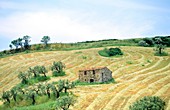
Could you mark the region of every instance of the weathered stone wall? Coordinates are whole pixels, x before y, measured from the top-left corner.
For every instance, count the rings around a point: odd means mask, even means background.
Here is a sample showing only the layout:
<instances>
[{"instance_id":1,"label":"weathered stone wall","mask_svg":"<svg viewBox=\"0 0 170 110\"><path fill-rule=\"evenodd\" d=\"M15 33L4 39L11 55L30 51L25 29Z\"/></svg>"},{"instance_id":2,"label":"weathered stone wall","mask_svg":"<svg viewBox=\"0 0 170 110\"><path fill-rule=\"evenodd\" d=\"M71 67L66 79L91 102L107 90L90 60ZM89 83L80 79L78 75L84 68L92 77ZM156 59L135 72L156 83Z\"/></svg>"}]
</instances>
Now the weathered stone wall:
<instances>
[{"instance_id":1,"label":"weathered stone wall","mask_svg":"<svg viewBox=\"0 0 170 110\"><path fill-rule=\"evenodd\" d=\"M94 81L92 82L105 82L111 79L112 79L112 72L107 68L101 68L103 69L89 70L86 71L86 75L84 74L85 72L84 71L80 71L79 74L79 80L82 82L89 82L90 83L93 79ZM96 72L93 72L94 71Z\"/></svg>"},{"instance_id":2,"label":"weathered stone wall","mask_svg":"<svg viewBox=\"0 0 170 110\"><path fill-rule=\"evenodd\" d=\"M87 72L86 70L86 75L84 75L84 71L79 72L79 80L82 82L90 82L90 79L93 79L95 81L93 82L98 82L100 78L100 72L99 74L100 70L95 70L95 74L93 74L93 70L88 70Z\"/></svg>"},{"instance_id":3,"label":"weathered stone wall","mask_svg":"<svg viewBox=\"0 0 170 110\"><path fill-rule=\"evenodd\" d=\"M108 68L104 68L100 70L100 78L99 82L105 82L111 79L112 79L112 73Z\"/></svg>"}]
</instances>

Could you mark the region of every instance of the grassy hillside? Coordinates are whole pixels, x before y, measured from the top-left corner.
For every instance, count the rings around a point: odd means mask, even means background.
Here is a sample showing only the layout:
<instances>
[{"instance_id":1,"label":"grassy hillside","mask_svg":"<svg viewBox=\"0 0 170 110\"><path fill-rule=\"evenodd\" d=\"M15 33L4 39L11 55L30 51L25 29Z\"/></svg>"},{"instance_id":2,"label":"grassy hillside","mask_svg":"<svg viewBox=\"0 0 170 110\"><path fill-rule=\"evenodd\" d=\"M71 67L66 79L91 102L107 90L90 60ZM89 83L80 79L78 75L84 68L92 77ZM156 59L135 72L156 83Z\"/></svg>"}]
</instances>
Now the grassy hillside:
<instances>
[{"instance_id":1,"label":"grassy hillside","mask_svg":"<svg viewBox=\"0 0 170 110\"><path fill-rule=\"evenodd\" d=\"M89 41L73 43L54 43L48 44L48 46L43 45L45 44L35 44L31 45L31 47L27 50L26 50L22 48L15 49L15 47L12 48L14 49L9 50L5 50L1 52L0 51L0 55L1 59L3 57L10 56L16 54L14 55L21 53L23 54L24 53L36 52L39 51L37 52L44 51L60 51L64 50L62 51L76 50L85 49L94 48L110 46L137 46L139 41L142 39L138 38L140 39L135 38L137 39L127 39L123 40L113 39L103 40L93 41Z\"/></svg>"},{"instance_id":2,"label":"grassy hillside","mask_svg":"<svg viewBox=\"0 0 170 110\"><path fill-rule=\"evenodd\" d=\"M54 81L58 81L60 79L68 79L72 81L78 79L78 70L84 68L89 67L106 66L113 72L112 76L115 78L116 84L89 85L85 86L78 86L71 91L78 97L78 101L72 109L75 110L100 110L98 109L109 110L115 109L118 110L128 110L129 105L138 99L142 98L144 96L148 96L153 95L160 96L166 103L166 109L169 110L170 108L170 92L169 94L170 88L170 56L160 57L154 56L153 48L137 47L122 46L120 47L124 54L124 55L120 57L108 57L110 58L103 57L98 54L98 51L104 48L96 48L86 49L67 51L54 51L38 52L25 54L21 54L4 58L0 58L0 94L3 90L7 90L20 82L17 76L20 71L24 71L33 66L38 65L44 65L50 69L50 67L53 61L63 61L66 65L66 76L54 78L54 76L50 81L50 82ZM166 51L170 52L170 47ZM88 44L93 45L94 42ZM51 75L50 71L47 75Z\"/></svg>"}]
</instances>

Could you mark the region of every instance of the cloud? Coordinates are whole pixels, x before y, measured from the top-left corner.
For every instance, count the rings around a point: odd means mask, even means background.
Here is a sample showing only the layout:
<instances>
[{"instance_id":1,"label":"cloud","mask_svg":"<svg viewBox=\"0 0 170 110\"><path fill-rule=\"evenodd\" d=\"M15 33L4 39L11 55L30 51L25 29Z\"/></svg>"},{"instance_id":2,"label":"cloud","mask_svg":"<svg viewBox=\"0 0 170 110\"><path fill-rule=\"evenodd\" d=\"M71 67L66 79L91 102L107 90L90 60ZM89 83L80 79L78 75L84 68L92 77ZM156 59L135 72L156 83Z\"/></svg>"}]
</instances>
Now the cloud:
<instances>
[{"instance_id":1,"label":"cloud","mask_svg":"<svg viewBox=\"0 0 170 110\"><path fill-rule=\"evenodd\" d=\"M28 3L1 2L0 8L5 9L9 9L15 11L7 15L0 17L0 25L1 23L0 31L0 35L6 37L13 39L24 36L24 35L28 35L32 37L32 43L39 43L43 36L47 35L51 37L51 42L74 42L90 40L108 39L115 38L121 39L126 38L139 37L151 30L155 27L153 22L149 20L143 19L143 17L138 17L134 14L125 13L121 9L117 11L117 8L112 8L111 10L107 10L108 12L107 14L98 10L88 11L90 10L81 11L83 10L78 10L72 9L74 10L61 9L53 7L52 8L48 7L45 8L40 6L42 4L38 4L31 6L33 5ZM95 4L99 4L103 5L106 4L113 5L117 7L125 7L128 3L127 7L131 7L133 3L122 2L124 4L119 4L121 2L115 3L110 0L106 2L100 0ZM143 7L138 5L135 7ZM91 2L87 0L83 1Z\"/></svg>"},{"instance_id":2,"label":"cloud","mask_svg":"<svg viewBox=\"0 0 170 110\"><path fill-rule=\"evenodd\" d=\"M90 14L89 16L92 16L91 13L82 14L68 11L60 11L46 12L42 11L44 12L33 12L15 13L7 17L3 18L0 19L0 23L1 25L0 30L1 36L9 37L13 39L19 37L21 37L25 35L29 35L33 37L32 38L33 43L38 43L44 35L47 35L51 37L53 43L54 42L74 42L88 40L106 39L111 38L119 38L134 37L139 37L142 33L152 29L152 25L151 27L147 22L143 23L136 22L136 23L131 19L123 19L121 20L125 20L120 22L116 17L113 21L107 20L103 21L95 19L92 20L88 18L88 14ZM137 27L140 26L142 27Z\"/></svg>"}]
</instances>

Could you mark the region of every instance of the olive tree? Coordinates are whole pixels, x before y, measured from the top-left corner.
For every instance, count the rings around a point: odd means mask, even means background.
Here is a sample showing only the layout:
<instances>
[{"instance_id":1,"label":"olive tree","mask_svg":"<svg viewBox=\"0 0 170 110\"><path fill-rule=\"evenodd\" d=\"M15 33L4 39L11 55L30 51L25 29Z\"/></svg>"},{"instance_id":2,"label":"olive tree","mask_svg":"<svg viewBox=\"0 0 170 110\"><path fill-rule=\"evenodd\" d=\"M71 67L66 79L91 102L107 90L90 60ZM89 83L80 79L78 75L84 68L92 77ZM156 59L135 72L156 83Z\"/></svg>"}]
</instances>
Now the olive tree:
<instances>
[{"instance_id":1,"label":"olive tree","mask_svg":"<svg viewBox=\"0 0 170 110\"><path fill-rule=\"evenodd\" d=\"M39 74L38 70L39 72L39 66L34 66L36 67L30 67L28 71L29 73L33 73L34 77L37 77Z\"/></svg>"},{"instance_id":2,"label":"olive tree","mask_svg":"<svg viewBox=\"0 0 170 110\"><path fill-rule=\"evenodd\" d=\"M58 90L54 84L51 85L51 91L52 89L54 96L55 94L56 99L59 98L60 95Z\"/></svg>"},{"instance_id":3,"label":"olive tree","mask_svg":"<svg viewBox=\"0 0 170 110\"><path fill-rule=\"evenodd\" d=\"M64 80L59 80L58 83L58 88L59 92L63 92L62 91L64 88Z\"/></svg>"},{"instance_id":4,"label":"olive tree","mask_svg":"<svg viewBox=\"0 0 170 110\"><path fill-rule=\"evenodd\" d=\"M39 66L37 67L37 71L39 74L43 74L45 78L46 76L47 78L46 73L48 72L46 68L44 67L46 66Z\"/></svg>"},{"instance_id":5,"label":"olive tree","mask_svg":"<svg viewBox=\"0 0 170 110\"><path fill-rule=\"evenodd\" d=\"M59 76L57 75L60 74L64 73L63 69L65 68L65 63L64 65L61 61L57 62L54 61L52 66L51 69L53 72L54 77L55 76Z\"/></svg>"},{"instance_id":6,"label":"olive tree","mask_svg":"<svg viewBox=\"0 0 170 110\"><path fill-rule=\"evenodd\" d=\"M26 93L27 98L33 99L32 100L32 105L35 105L36 102L35 98L37 94L36 93L34 90L28 90Z\"/></svg>"},{"instance_id":7,"label":"olive tree","mask_svg":"<svg viewBox=\"0 0 170 110\"><path fill-rule=\"evenodd\" d=\"M16 103L17 100L17 96L18 92L17 87L13 87L10 91L11 95Z\"/></svg>"},{"instance_id":8,"label":"olive tree","mask_svg":"<svg viewBox=\"0 0 170 110\"><path fill-rule=\"evenodd\" d=\"M24 72L20 72L18 75L18 78L21 79L23 84L27 84L28 83L28 79L29 77L26 71L24 74Z\"/></svg>"},{"instance_id":9,"label":"olive tree","mask_svg":"<svg viewBox=\"0 0 170 110\"><path fill-rule=\"evenodd\" d=\"M58 110L58 108L64 110L68 110L71 105L73 106L76 102L76 99L72 96L62 96L64 97L60 97L57 101L57 106L58 104L57 108Z\"/></svg>"},{"instance_id":10,"label":"olive tree","mask_svg":"<svg viewBox=\"0 0 170 110\"><path fill-rule=\"evenodd\" d=\"M42 95L46 95L46 85L41 83L40 82L37 86L38 90L39 90L39 94Z\"/></svg>"},{"instance_id":11,"label":"olive tree","mask_svg":"<svg viewBox=\"0 0 170 110\"><path fill-rule=\"evenodd\" d=\"M11 96L10 91L3 91L2 98L1 96L2 100L6 100L4 101L10 103L10 100Z\"/></svg>"},{"instance_id":12,"label":"olive tree","mask_svg":"<svg viewBox=\"0 0 170 110\"><path fill-rule=\"evenodd\" d=\"M48 98L52 97L51 96L51 92L50 91L53 86L52 84L46 84L46 87L45 87L47 95L48 95Z\"/></svg>"}]
</instances>

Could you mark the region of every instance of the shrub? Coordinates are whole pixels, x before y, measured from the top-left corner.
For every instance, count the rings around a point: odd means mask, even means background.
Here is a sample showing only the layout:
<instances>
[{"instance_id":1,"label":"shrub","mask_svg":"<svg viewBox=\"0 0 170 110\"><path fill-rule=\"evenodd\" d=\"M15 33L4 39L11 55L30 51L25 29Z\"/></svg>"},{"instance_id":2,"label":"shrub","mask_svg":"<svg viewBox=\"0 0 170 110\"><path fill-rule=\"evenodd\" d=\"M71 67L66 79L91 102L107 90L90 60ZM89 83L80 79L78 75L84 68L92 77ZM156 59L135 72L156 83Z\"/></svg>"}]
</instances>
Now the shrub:
<instances>
[{"instance_id":1,"label":"shrub","mask_svg":"<svg viewBox=\"0 0 170 110\"><path fill-rule=\"evenodd\" d=\"M44 76L40 76L36 78L39 80L37 81L45 81L50 79L50 77L49 76L45 77Z\"/></svg>"},{"instance_id":2,"label":"shrub","mask_svg":"<svg viewBox=\"0 0 170 110\"><path fill-rule=\"evenodd\" d=\"M108 49L106 48L97 52L102 56L108 57L120 55L123 55L123 51L122 53L121 49L117 48L110 48Z\"/></svg>"},{"instance_id":3,"label":"shrub","mask_svg":"<svg viewBox=\"0 0 170 110\"><path fill-rule=\"evenodd\" d=\"M122 55L123 55L122 51L118 48L110 48L108 51L109 56Z\"/></svg>"},{"instance_id":4,"label":"shrub","mask_svg":"<svg viewBox=\"0 0 170 110\"><path fill-rule=\"evenodd\" d=\"M40 50L42 48L40 44L36 44L35 49L36 50Z\"/></svg>"},{"instance_id":5,"label":"shrub","mask_svg":"<svg viewBox=\"0 0 170 110\"><path fill-rule=\"evenodd\" d=\"M30 51L28 50L26 50L25 53L30 53Z\"/></svg>"},{"instance_id":6,"label":"shrub","mask_svg":"<svg viewBox=\"0 0 170 110\"><path fill-rule=\"evenodd\" d=\"M166 103L159 98L160 97L154 96L148 96L144 97L141 99L133 103L134 104L129 107L130 109L131 110L164 110L165 104Z\"/></svg>"},{"instance_id":7,"label":"shrub","mask_svg":"<svg viewBox=\"0 0 170 110\"><path fill-rule=\"evenodd\" d=\"M148 42L147 44L146 41L142 40L140 41L139 41L138 45L140 46L144 46L145 47L149 46Z\"/></svg>"},{"instance_id":8,"label":"shrub","mask_svg":"<svg viewBox=\"0 0 170 110\"><path fill-rule=\"evenodd\" d=\"M133 64L133 62L132 61L128 61L125 63L129 64Z\"/></svg>"},{"instance_id":9,"label":"shrub","mask_svg":"<svg viewBox=\"0 0 170 110\"><path fill-rule=\"evenodd\" d=\"M148 59L147 62L150 63L152 62Z\"/></svg>"},{"instance_id":10,"label":"shrub","mask_svg":"<svg viewBox=\"0 0 170 110\"><path fill-rule=\"evenodd\" d=\"M146 38L142 39L149 45L147 46L154 46L154 41L150 38Z\"/></svg>"},{"instance_id":11,"label":"shrub","mask_svg":"<svg viewBox=\"0 0 170 110\"><path fill-rule=\"evenodd\" d=\"M77 51L79 52L75 52L75 54L81 54L83 52L81 51Z\"/></svg>"},{"instance_id":12,"label":"shrub","mask_svg":"<svg viewBox=\"0 0 170 110\"><path fill-rule=\"evenodd\" d=\"M82 56L82 59L87 59L87 57L86 56Z\"/></svg>"}]
</instances>

